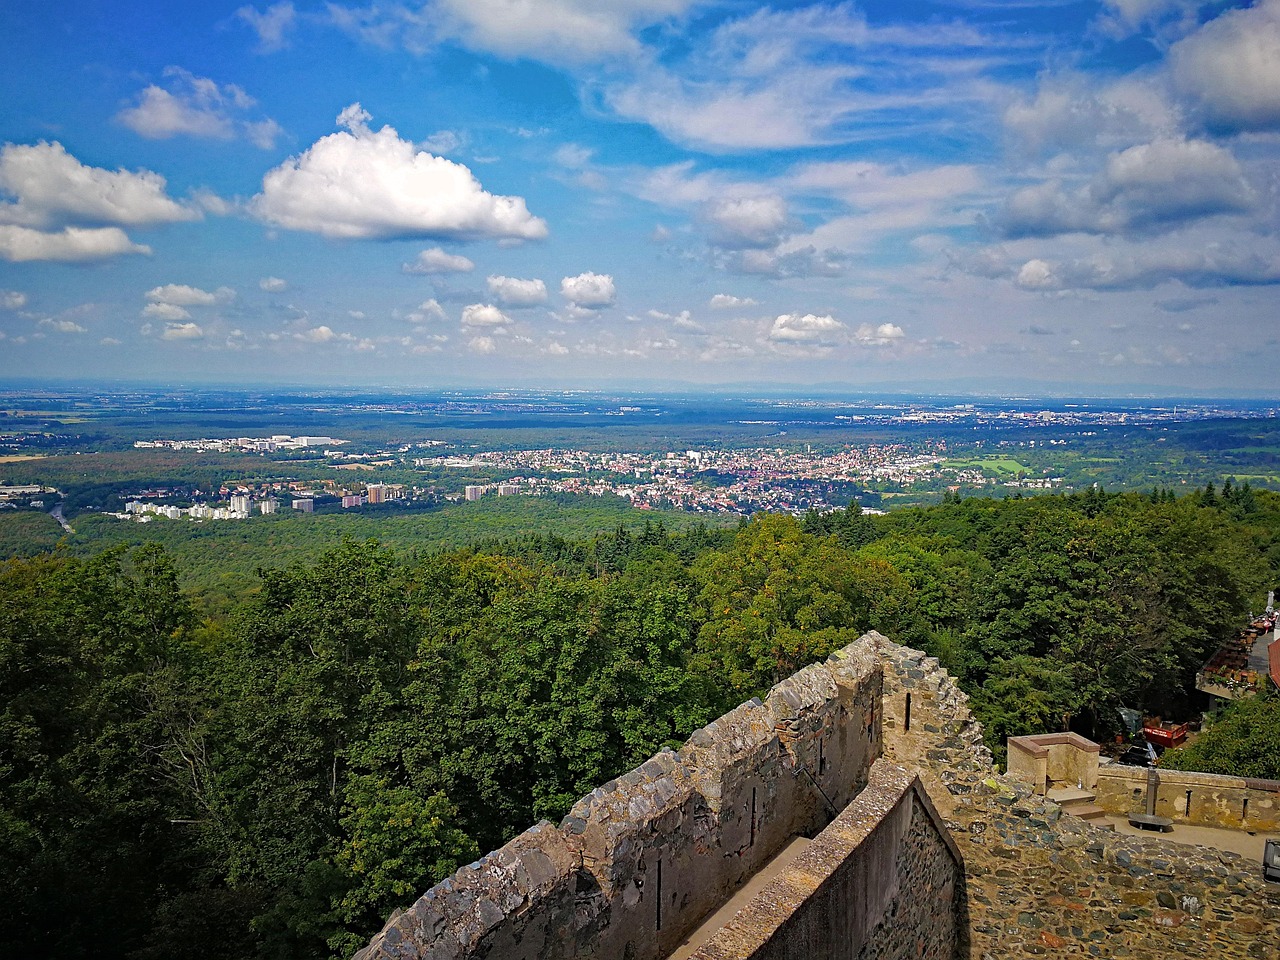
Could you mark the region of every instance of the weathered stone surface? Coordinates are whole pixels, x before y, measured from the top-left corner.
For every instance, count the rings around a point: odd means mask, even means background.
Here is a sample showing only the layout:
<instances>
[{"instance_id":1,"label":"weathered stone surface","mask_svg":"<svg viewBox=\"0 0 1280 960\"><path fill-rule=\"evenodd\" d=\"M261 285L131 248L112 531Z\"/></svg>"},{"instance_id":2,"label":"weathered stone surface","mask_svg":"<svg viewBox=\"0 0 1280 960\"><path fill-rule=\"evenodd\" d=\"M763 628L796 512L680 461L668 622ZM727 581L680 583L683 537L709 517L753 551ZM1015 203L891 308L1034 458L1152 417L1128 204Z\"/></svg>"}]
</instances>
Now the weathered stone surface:
<instances>
[{"instance_id":1,"label":"weathered stone surface","mask_svg":"<svg viewBox=\"0 0 1280 960\"><path fill-rule=\"evenodd\" d=\"M797 833L820 837L776 885L767 888L751 917L716 940L715 960L796 958L876 960L1044 955L1122 957L1134 960L1280 958L1280 891L1273 891L1237 856L1100 830L996 771L965 696L935 660L871 634L778 685L765 700L752 700L694 734L679 752L666 751L581 799L559 827L542 823L426 893L409 910L393 916L356 960L523 960L597 957L654 960L666 956L692 926ZM1267 817L1276 785L1250 782L1249 810ZM868 784L872 762L883 753L880 770L898 785ZM879 877L878 883L840 884L853 875ZM761 939L765 919L777 929ZM781 952L752 953L771 944Z\"/></svg>"}]
</instances>

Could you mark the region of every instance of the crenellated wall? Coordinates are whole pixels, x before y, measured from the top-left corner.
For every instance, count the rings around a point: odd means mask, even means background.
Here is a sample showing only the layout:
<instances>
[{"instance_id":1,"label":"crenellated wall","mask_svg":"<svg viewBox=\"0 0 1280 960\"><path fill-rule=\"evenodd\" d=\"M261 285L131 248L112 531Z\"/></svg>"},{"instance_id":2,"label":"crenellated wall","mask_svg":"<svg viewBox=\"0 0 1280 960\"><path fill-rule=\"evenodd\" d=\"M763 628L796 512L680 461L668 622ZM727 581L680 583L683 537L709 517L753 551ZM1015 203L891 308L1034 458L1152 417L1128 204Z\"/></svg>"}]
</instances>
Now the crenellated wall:
<instances>
[{"instance_id":1,"label":"crenellated wall","mask_svg":"<svg viewBox=\"0 0 1280 960\"><path fill-rule=\"evenodd\" d=\"M859 641L825 663L812 665L774 687L764 701L751 700L694 734L679 752L665 751L580 800L558 828L545 821L430 890L409 909L393 917L356 960L396 957L560 958L589 957L655 960L669 954L697 925L797 835L816 836L861 791L880 752L881 670L870 643Z\"/></svg>"},{"instance_id":2,"label":"crenellated wall","mask_svg":"<svg viewBox=\"0 0 1280 960\"><path fill-rule=\"evenodd\" d=\"M751 701L697 732L679 752L665 752L580 800L559 827L544 822L430 890L406 911L396 914L355 960L559 960L565 958L656 960L667 955L797 834L814 838L723 926L700 941L692 960L953 960L1051 954L1228 960L1280 957L1280 894L1262 881L1256 864L1229 853L1105 831L1070 815L1016 778L998 774L963 692L934 659L872 633L775 687L763 702ZM1274 808L1272 785L1242 782L1261 824ZM1099 793L1129 784L1099 771Z\"/></svg>"}]
</instances>

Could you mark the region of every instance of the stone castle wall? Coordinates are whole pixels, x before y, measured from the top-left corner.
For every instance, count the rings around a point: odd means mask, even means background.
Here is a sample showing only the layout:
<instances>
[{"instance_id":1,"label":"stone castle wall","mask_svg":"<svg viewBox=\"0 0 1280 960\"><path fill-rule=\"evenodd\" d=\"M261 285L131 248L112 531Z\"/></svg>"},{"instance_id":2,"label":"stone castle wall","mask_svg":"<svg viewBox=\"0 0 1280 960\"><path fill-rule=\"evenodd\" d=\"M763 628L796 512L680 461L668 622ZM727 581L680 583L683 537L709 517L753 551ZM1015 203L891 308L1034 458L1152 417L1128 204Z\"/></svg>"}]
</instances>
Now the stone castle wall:
<instances>
[{"instance_id":1,"label":"stone castle wall","mask_svg":"<svg viewBox=\"0 0 1280 960\"><path fill-rule=\"evenodd\" d=\"M590 957L647 960L666 956L712 911L797 835L815 836L861 791L881 750L881 670L866 643L852 645L838 658L806 668L773 688L764 702L752 700L694 734L679 752L666 751L579 801L558 828L545 821L430 890L405 912L395 915L356 960L388 958L537 958Z\"/></svg>"},{"instance_id":2,"label":"stone castle wall","mask_svg":"<svg viewBox=\"0 0 1280 960\"><path fill-rule=\"evenodd\" d=\"M875 764L869 785L819 836L806 851L692 956L694 960L861 960L884 957L944 960L966 956L967 924L963 862L945 826L914 773L881 760Z\"/></svg>"},{"instance_id":3,"label":"stone castle wall","mask_svg":"<svg viewBox=\"0 0 1280 960\"><path fill-rule=\"evenodd\" d=\"M964 856L970 956L978 960L1035 956L1087 956L1141 960L1273 960L1280 957L1280 890L1262 880L1260 864L1236 854L1178 843L1161 836L1133 836L1116 833L1070 815L1018 779L997 773L967 706L967 698L931 657L879 640L876 647L884 670L886 756L905 766L915 766ZM904 716L907 694L912 693L912 718L908 729Z\"/></svg>"},{"instance_id":4,"label":"stone castle wall","mask_svg":"<svg viewBox=\"0 0 1280 960\"><path fill-rule=\"evenodd\" d=\"M580 801L560 826L540 824L428 892L406 912L395 915L356 960L451 958L614 958L632 960L665 957L700 921L796 834L818 837L695 955L695 960L904 960L911 957L993 959L1053 954L1156 960L1171 958L1249 960L1280 957L1280 895L1262 881L1258 865L1233 854L1109 832L1069 815L1020 780L998 774L964 694L936 660L872 634L774 688L765 702L748 703L700 731L677 753L665 752Z\"/></svg>"},{"instance_id":5,"label":"stone castle wall","mask_svg":"<svg viewBox=\"0 0 1280 960\"><path fill-rule=\"evenodd\" d=\"M1280 782L1163 769L1157 768L1156 814L1167 817L1175 822L1265 833L1280 832ZM1099 769L1096 803L1108 812L1123 815L1146 810L1147 769L1111 764Z\"/></svg>"}]
</instances>

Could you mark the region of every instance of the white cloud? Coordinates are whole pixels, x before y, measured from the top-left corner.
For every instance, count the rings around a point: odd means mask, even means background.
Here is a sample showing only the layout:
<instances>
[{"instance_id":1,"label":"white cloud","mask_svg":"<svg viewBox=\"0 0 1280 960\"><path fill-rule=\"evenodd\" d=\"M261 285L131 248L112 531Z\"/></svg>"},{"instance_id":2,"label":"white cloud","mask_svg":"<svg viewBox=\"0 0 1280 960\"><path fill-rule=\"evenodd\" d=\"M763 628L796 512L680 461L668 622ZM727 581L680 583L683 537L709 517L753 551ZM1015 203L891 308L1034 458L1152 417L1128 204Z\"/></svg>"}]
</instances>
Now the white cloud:
<instances>
[{"instance_id":1,"label":"white cloud","mask_svg":"<svg viewBox=\"0 0 1280 960\"><path fill-rule=\"evenodd\" d=\"M1054 288L1057 284L1057 280L1053 273L1052 269L1046 261L1037 258L1028 261L1019 268L1015 282L1020 288L1037 290Z\"/></svg>"},{"instance_id":2,"label":"white cloud","mask_svg":"<svg viewBox=\"0 0 1280 960\"><path fill-rule=\"evenodd\" d=\"M1238 162L1228 150L1204 140L1160 140L1111 154L1100 172L1085 186L1073 190L1055 179L1021 189L1010 198L1002 214L1002 224L1011 236L1050 235L1071 232L1112 233L1163 228L1209 216L1248 211L1257 199Z\"/></svg>"},{"instance_id":3,"label":"white cloud","mask_svg":"<svg viewBox=\"0 0 1280 960\"><path fill-rule=\"evenodd\" d=\"M295 338L309 342L316 343L326 343L338 339L343 338L343 335L337 333L327 325L320 325L295 334Z\"/></svg>"},{"instance_id":4,"label":"white cloud","mask_svg":"<svg viewBox=\"0 0 1280 960\"><path fill-rule=\"evenodd\" d=\"M845 325L830 315L821 315L792 313L780 315L775 319L768 334L768 339L777 342L828 342L845 330Z\"/></svg>"},{"instance_id":5,"label":"white cloud","mask_svg":"<svg viewBox=\"0 0 1280 960\"><path fill-rule=\"evenodd\" d=\"M604 4L598 0L441 0L416 10L400 6L344 7L331 2L327 9L335 25L366 42L383 47L399 45L415 53L422 53L444 40L458 40L471 48L514 58L526 57L548 63L590 63L609 58L638 56L641 49L633 34L636 30L681 14L697 0L613 0Z\"/></svg>"},{"instance_id":6,"label":"white cloud","mask_svg":"<svg viewBox=\"0 0 1280 960\"><path fill-rule=\"evenodd\" d=\"M42 318L37 325L48 328L60 333L81 334L88 332L86 328L74 321L67 319Z\"/></svg>"},{"instance_id":7,"label":"white cloud","mask_svg":"<svg viewBox=\"0 0 1280 960\"><path fill-rule=\"evenodd\" d=\"M494 339L489 336L479 336L471 339L468 344L469 349L480 354L491 354L495 352L496 346Z\"/></svg>"},{"instance_id":8,"label":"white cloud","mask_svg":"<svg viewBox=\"0 0 1280 960\"><path fill-rule=\"evenodd\" d=\"M274 4L261 12L251 6L244 6L235 11L235 16L249 25L258 36L259 41L258 48L259 52L266 53L282 49L287 43L287 34L296 21L296 12L292 3L287 1Z\"/></svg>"},{"instance_id":9,"label":"white cloud","mask_svg":"<svg viewBox=\"0 0 1280 960\"><path fill-rule=\"evenodd\" d=\"M901 327L891 323L884 323L877 326L866 324L860 325L855 332L854 339L858 344L873 346L886 346L904 338L905 334Z\"/></svg>"},{"instance_id":10,"label":"white cloud","mask_svg":"<svg viewBox=\"0 0 1280 960\"><path fill-rule=\"evenodd\" d=\"M777 244L788 223L787 203L780 195L721 199L710 202L702 213L711 228L711 242L718 246L733 249L771 247Z\"/></svg>"},{"instance_id":11,"label":"white cloud","mask_svg":"<svg viewBox=\"0 0 1280 960\"><path fill-rule=\"evenodd\" d=\"M0 290L0 308L8 310L19 310L27 304L28 298L24 292L12 290Z\"/></svg>"},{"instance_id":12,"label":"white cloud","mask_svg":"<svg viewBox=\"0 0 1280 960\"><path fill-rule=\"evenodd\" d=\"M544 281L540 279L519 279L496 275L492 275L487 278L488 291L503 304L512 307L525 307L545 303L549 297Z\"/></svg>"},{"instance_id":13,"label":"white cloud","mask_svg":"<svg viewBox=\"0 0 1280 960\"><path fill-rule=\"evenodd\" d=\"M116 114L119 121L142 136L151 139L165 139L180 135L223 140L243 137L263 149L273 148L276 138L284 131L272 119L246 120L241 115L253 107L256 101L235 84L220 85L211 79L200 77L180 68L170 67L163 72L169 80L167 89L153 84L148 86L138 95L136 103Z\"/></svg>"},{"instance_id":14,"label":"white cloud","mask_svg":"<svg viewBox=\"0 0 1280 960\"><path fill-rule=\"evenodd\" d=\"M258 284L260 289L266 292L273 293L277 293L285 291L288 287L288 282L280 277L269 276L260 279Z\"/></svg>"},{"instance_id":15,"label":"white cloud","mask_svg":"<svg viewBox=\"0 0 1280 960\"><path fill-rule=\"evenodd\" d=\"M461 316L461 322L463 326L478 327L494 327L506 325L512 322L500 309L495 306L486 304L472 304L464 307Z\"/></svg>"},{"instance_id":16,"label":"white cloud","mask_svg":"<svg viewBox=\"0 0 1280 960\"><path fill-rule=\"evenodd\" d=\"M468 272L474 269L475 263L465 256L450 254L438 247L421 251L413 261L402 264L402 270L407 273L422 274L442 274L454 272Z\"/></svg>"},{"instance_id":17,"label":"white cloud","mask_svg":"<svg viewBox=\"0 0 1280 960\"><path fill-rule=\"evenodd\" d=\"M347 129L322 138L301 154L265 174L262 191L250 203L255 214L271 224L335 238L376 239L424 237L538 239L547 236L546 222L530 214L523 198L493 195L485 191L466 166L417 150L388 125L375 133L367 127L369 115L356 103L341 112L337 123Z\"/></svg>"},{"instance_id":18,"label":"white cloud","mask_svg":"<svg viewBox=\"0 0 1280 960\"><path fill-rule=\"evenodd\" d=\"M175 304L163 302L153 302L144 306L141 312L143 316L169 321L177 321L189 319L191 315L184 307Z\"/></svg>"},{"instance_id":19,"label":"white cloud","mask_svg":"<svg viewBox=\"0 0 1280 960\"><path fill-rule=\"evenodd\" d=\"M1205 247L1157 247L1147 244L1104 250L1088 256L1064 259L1059 261L1030 260L1017 271L1014 283L1026 289L1044 291L1073 290L1124 290L1149 289L1174 281L1191 288L1243 285L1280 285L1280 251L1252 249L1236 245L1213 244Z\"/></svg>"},{"instance_id":20,"label":"white cloud","mask_svg":"<svg viewBox=\"0 0 1280 960\"><path fill-rule=\"evenodd\" d=\"M1006 107L1003 117L1005 128L1031 153L1050 152L1090 145L1115 148L1147 140L1176 136L1182 129L1183 118L1163 85L1154 82L1146 75L1123 77L1099 88L1083 75L1056 74L1041 82L1033 99L1020 100Z\"/></svg>"},{"instance_id":21,"label":"white cloud","mask_svg":"<svg viewBox=\"0 0 1280 960\"><path fill-rule=\"evenodd\" d=\"M733 309L757 305L757 301L751 298L741 298L733 295L725 294L714 294L709 301L709 306L714 309Z\"/></svg>"},{"instance_id":22,"label":"white cloud","mask_svg":"<svg viewBox=\"0 0 1280 960\"><path fill-rule=\"evenodd\" d=\"M992 64L991 50L1000 49L1007 63L1028 40L1010 35L987 35L968 25L931 20L914 25L873 26L852 4L806 6L798 9L758 9L744 17L727 20L681 55L652 58L630 76L603 85L601 96L606 105L626 118L645 121L675 142L707 150L772 149L845 142L858 138L857 121L894 115L896 121L935 122L945 108L985 104L991 93L990 86L972 79ZM888 92L876 77L893 77L893 89Z\"/></svg>"},{"instance_id":23,"label":"white cloud","mask_svg":"<svg viewBox=\"0 0 1280 960\"><path fill-rule=\"evenodd\" d=\"M98 228L67 227L57 232L49 232L22 227L0 224L0 258L15 262L42 261L82 262L107 258L123 254L151 254L150 246L133 243L124 231L116 227Z\"/></svg>"},{"instance_id":24,"label":"white cloud","mask_svg":"<svg viewBox=\"0 0 1280 960\"><path fill-rule=\"evenodd\" d=\"M56 228L64 225L84 227L109 226L140 226L199 219L199 213L180 205L165 194L166 180L158 174L148 171L112 171L83 165L58 143L41 142L33 145L7 144L0 150L0 194L16 197L15 202L0 202L0 223L42 229Z\"/></svg>"},{"instance_id":25,"label":"white cloud","mask_svg":"<svg viewBox=\"0 0 1280 960\"><path fill-rule=\"evenodd\" d=\"M153 288L145 293L145 298L155 303L164 303L181 306L209 306L219 303L225 303L234 299L235 291L227 287L220 287L214 292L209 292L199 288L181 284L168 284Z\"/></svg>"},{"instance_id":26,"label":"white cloud","mask_svg":"<svg viewBox=\"0 0 1280 960\"><path fill-rule=\"evenodd\" d=\"M589 163L594 155L595 150L575 143L566 143L557 148L552 155L553 162L568 169L581 169Z\"/></svg>"},{"instance_id":27,"label":"white cloud","mask_svg":"<svg viewBox=\"0 0 1280 960\"><path fill-rule=\"evenodd\" d=\"M590 311L599 309L612 305L616 299L616 289L612 275L602 275L589 272L585 272L577 276L563 278L561 282L561 295L577 308Z\"/></svg>"},{"instance_id":28,"label":"white cloud","mask_svg":"<svg viewBox=\"0 0 1280 960\"><path fill-rule=\"evenodd\" d=\"M1175 86L1195 103L1211 126L1245 130L1275 129L1280 126L1280 0L1260 0L1250 8L1229 10L1171 48L1168 58Z\"/></svg>"},{"instance_id":29,"label":"white cloud","mask_svg":"<svg viewBox=\"0 0 1280 960\"><path fill-rule=\"evenodd\" d=\"M726 260L725 266L736 272L786 278L826 276L839 276L844 273L846 256L843 251L834 249L818 250L813 244L801 248L788 251L749 249L741 251Z\"/></svg>"},{"instance_id":30,"label":"white cloud","mask_svg":"<svg viewBox=\"0 0 1280 960\"><path fill-rule=\"evenodd\" d=\"M447 319L445 312L436 299L432 298L421 303L416 310L407 314L405 319L414 324L423 324L434 321L439 321Z\"/></svg>"},{"instance_id":31,"label":"white cloud","mask_svg":"<svg viewBox=\"0 0 1280 960\"><path fill-rule=\"evenodd\" d=\"M419 142L419 146L427 152L439 155L449 154L459 149L464 144L464 138L451 130L441 130Z\"/></svg>"},{"instance_id":32,"label":"white cloud","mask_svg":"<svg viewBox=\"0 0 1280 960\"><path fill-rule=\"evenodd\" d=\"M1194 27L1198 10L1216 0L1101 0L1104 11L1098 22L1104 33L1116 38L1124 38L1145 28L1159 28L1160 33L1181 33Z\"/></svg>"},{"instance_id":33,"label":"white cloud","mask_svg":"<svg viewBox=\"0 0 1280 960\"><path fill-rule=\"evenodd\" d=\"M201 339L204 335L202 328L194 322L185 323L168 323L160 337L165 340L184 340Z\"/></svg>"},{"instance_id":34,"label":"white cloud","mask_svg":"<svg viewBox=\"0 0 1280 960\"><path fill-rule=\"evenodd\" d=\"M544 353L554 356L564 356L570 353L569 349L557 341L553 341L546 346Z\"/></svg>"}]
</instances>

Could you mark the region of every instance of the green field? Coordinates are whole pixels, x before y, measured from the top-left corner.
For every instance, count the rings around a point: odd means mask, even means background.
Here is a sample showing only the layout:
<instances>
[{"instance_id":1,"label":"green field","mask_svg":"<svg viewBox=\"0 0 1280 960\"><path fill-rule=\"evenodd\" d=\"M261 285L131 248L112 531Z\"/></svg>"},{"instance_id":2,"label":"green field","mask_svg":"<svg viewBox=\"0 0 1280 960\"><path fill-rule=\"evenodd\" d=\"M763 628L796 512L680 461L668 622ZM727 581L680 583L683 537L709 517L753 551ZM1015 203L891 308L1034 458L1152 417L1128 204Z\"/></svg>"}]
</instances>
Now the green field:
<instances>
[{"instance_id":1,"label":"green field","mask_svg":"<svg viewBox=\"0 0 1280 960\"><path fill-rule=\"evenodd\" d=\"M993 456L984 457L948 459L944 461L943 466L948 469L960 470L977 469L992 473L1000 477L1014 476L1020 473L1031 473L1031 468L1010 457Z\"/></svg>"}]
</instances>

